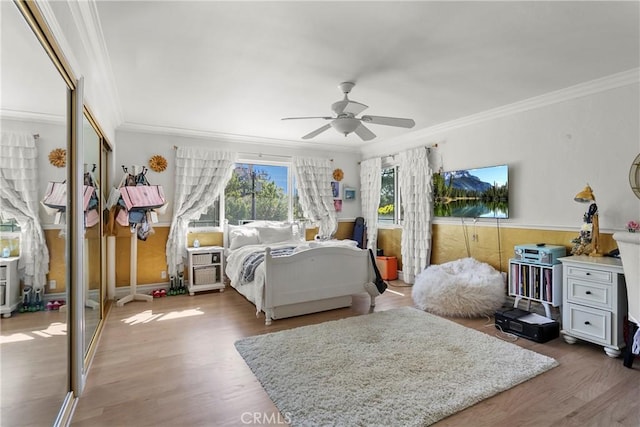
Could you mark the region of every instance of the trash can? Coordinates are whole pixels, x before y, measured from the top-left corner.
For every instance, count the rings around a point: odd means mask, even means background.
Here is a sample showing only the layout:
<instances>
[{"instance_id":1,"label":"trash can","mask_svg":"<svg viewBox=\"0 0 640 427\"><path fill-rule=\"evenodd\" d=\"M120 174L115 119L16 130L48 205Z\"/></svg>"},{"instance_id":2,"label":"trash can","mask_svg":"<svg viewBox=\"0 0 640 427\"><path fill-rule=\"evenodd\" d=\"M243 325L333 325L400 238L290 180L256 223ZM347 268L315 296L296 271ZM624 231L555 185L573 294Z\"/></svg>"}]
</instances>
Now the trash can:
<instances>
[{"instance_id":1,"label":"trash can","mask_svg":"<svg viewBox=\"0 0 640 427\"><path fill-rule=\"evenodd\" d=\"M398 278L397 263L397 257L380 256L376 256L376 263L381 275L384 280L395 280Z\"/></svg>"}]
</instances>

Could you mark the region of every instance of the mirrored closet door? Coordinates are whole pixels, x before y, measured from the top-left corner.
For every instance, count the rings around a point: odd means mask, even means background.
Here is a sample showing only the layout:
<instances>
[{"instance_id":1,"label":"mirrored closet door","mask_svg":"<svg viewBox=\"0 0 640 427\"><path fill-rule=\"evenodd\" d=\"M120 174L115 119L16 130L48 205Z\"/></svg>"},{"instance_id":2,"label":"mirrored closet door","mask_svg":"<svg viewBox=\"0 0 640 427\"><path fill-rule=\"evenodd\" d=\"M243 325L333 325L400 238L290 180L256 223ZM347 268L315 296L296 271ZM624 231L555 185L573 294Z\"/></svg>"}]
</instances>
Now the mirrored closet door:
<instances>
[{"instance_id":1,"label":"mirrored closet door","mask_svg":"<svg viewBox=\"0 0 640 427\"><path fill-rule=\"evenodd\" d=\"M50 182L65 183L68 172L68 100L70 89L39 42L15 2L1 1L0 8L2 34L0 50L2 56L0 122L3 140L0 152L0 170L2 193L0 200L0 245L8 248L9 256L0 260L4 264L16 259L17 289L4 289L4 300L10 307L0 320L0 425L53 425L59 417L62 408L71 395L69 362L70 354L69 311L62 308L69 302L70 290L66 260L68 228L63 209L45 209L41 204Z\"/></svg>"}]
</instances>

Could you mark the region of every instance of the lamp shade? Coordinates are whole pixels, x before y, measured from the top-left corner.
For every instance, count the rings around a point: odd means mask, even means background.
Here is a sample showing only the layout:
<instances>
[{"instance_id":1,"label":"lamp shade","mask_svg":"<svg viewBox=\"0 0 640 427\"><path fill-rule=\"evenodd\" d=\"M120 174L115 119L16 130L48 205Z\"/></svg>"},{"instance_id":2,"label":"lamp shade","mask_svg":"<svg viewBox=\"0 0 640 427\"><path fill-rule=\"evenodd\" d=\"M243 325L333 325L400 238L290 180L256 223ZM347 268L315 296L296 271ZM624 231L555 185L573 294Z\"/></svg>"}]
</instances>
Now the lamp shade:
<instances>
[{"instance_id":1,"label":"lamp shade","mask_svg":"<svg viewBox=\"0 0 640 427\"><path fill-rule=\"evenodd\" d=\"M587 203L595 201L595 197L591 188L588 184L587 186L574 197L574 200L577 202Z\"/></svg>"}]
</instances>

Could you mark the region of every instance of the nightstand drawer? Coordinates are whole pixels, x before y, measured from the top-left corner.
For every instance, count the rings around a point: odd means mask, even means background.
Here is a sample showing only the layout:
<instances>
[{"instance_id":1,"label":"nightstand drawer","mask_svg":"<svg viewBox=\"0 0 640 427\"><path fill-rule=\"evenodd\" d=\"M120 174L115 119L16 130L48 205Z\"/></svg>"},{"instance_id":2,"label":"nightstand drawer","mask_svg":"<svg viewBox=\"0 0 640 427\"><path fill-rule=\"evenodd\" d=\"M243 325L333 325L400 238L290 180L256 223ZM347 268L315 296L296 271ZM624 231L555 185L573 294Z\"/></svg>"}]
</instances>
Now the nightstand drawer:
<instances>
[{"instance_id":1,"label":"nightstand drawer","mask_svg":"<svg viewBox=\"0 0 640 427\"><path fill-rule=\"evenodd\" d=\"M582 267L568 266L567 269L567 277L572 277L604 283L613 284L615 274L609 271L591 269Z\"/></svg>"},{"instance_id":2,"label":"nightstand drawer","mask_svg":"<svg viewBox=\"0 0 640 427\"><path fill-rule=\"evenodd\" d=\"M567 281L566 298L568 302L572 302L609 310L613 310L613 295L612 297L613 287L609 285L596 282L590 282L579 280L572 278L568 278Z\"/></svg>"},{"instance_id":3,"label":"nightstand drawer","mask_svg":"<svg viewBox=\"0 0 640 427\"><path fill-rule=\"evenodd\" d=\"M611 344L611 312L599 310L572 304L568 304L563 321L565 327L571 335L596 343L607 345Z\"/></svg>"}]
</instances>

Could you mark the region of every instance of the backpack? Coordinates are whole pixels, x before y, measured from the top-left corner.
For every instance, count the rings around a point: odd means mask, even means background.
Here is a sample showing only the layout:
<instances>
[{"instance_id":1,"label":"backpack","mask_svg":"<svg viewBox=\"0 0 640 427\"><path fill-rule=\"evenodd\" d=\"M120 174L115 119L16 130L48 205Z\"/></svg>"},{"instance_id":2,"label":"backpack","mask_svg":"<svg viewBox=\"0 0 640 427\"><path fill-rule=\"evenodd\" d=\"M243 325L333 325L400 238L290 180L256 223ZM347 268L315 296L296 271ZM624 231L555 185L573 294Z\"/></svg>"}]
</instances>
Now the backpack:
<instances>
[{"instance_id":1,"label":"backpack","mask_svg":"<svg viewBox=\"0 0 640 427\"><path fill-rule=\"evenodd\" d=\"M380 294L384 293L388 286L386 282L383 279L377 266L374 255L372 249L369 248L368 250L374 271L376 277L375 278L374 283L377 289Z\"/></svg>"},{"instance_id":2,"label":"backpack","mask_svg":"<svg viewBox=\"0 0 640 427\"><path fill-rule=\"evenodd\" d=\"M363 217L358 217L355 219L354 226L352 240L356 240L358 248L364 249L366 246L366 228L365 221Z\"/></svg>"}]
</instances>

